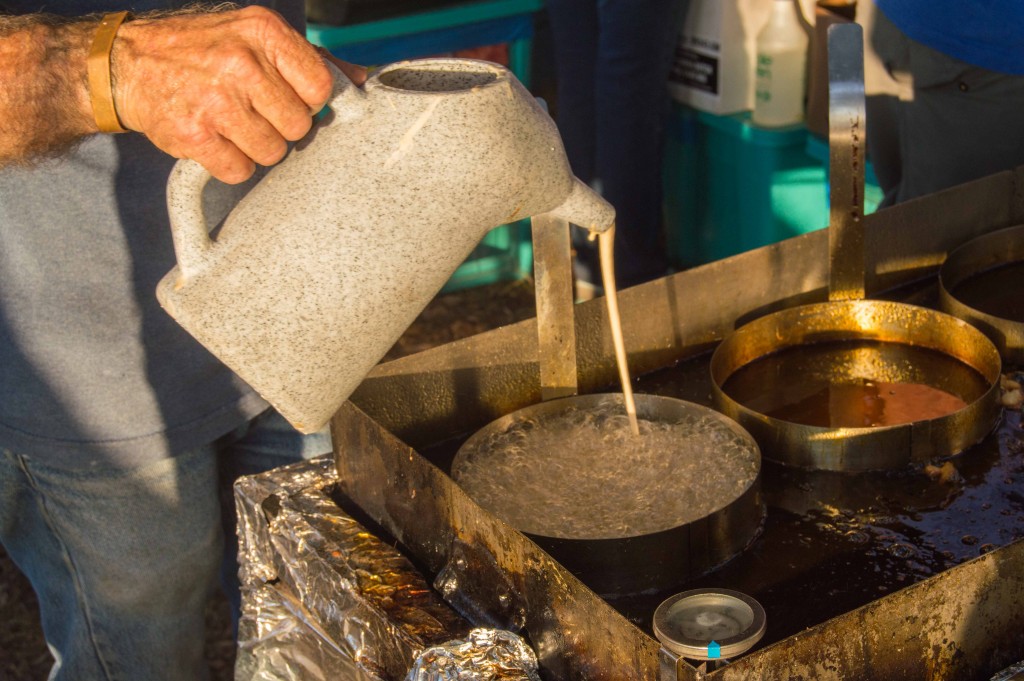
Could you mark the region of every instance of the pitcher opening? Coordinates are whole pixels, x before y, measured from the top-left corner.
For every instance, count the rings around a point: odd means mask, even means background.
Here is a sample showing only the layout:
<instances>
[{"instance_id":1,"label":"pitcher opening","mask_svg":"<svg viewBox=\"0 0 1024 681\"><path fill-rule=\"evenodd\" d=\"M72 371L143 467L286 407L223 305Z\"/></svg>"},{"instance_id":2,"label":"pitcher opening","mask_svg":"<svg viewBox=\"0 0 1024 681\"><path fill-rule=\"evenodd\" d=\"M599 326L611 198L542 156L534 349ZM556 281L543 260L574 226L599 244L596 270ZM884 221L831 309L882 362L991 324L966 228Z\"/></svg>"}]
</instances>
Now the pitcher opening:
<instances>
[{"instance_id":1,"label":"pitcher opening","mask_svg":"<svg viewBox=\"0 0 1024 681\"><path fill-rule=\"evenodd\" d=\"M469 90L497 82L503 70L482 61L450 59L437 59L400 63L395 65L379 74L378 79L384 85L397 89L424 92L452 92Z\"/></svg>"}]
</instances>

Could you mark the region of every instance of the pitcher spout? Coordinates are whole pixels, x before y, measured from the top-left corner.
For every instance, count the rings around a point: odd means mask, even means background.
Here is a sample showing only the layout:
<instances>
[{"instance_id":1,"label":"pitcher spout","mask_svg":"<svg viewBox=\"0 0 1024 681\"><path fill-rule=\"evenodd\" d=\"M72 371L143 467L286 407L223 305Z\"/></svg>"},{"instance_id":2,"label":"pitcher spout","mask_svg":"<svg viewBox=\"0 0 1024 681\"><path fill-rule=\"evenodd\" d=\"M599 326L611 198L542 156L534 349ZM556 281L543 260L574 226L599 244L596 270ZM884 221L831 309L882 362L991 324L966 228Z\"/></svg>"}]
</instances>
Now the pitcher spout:
<instances>
[{"instance_id":1,"label":"pitcher spout","mask_svg":"<svg viewBox=\"0 0 1024 681\"><path fill-rule=\"evenodd\" d=\"M604 232L613 226L615 221L615 208L588 186L574 177L572 190L566 199L560 206L549 212L549 215L565 220L582 228L595 232Z\"/></svg>"}]
</instances>

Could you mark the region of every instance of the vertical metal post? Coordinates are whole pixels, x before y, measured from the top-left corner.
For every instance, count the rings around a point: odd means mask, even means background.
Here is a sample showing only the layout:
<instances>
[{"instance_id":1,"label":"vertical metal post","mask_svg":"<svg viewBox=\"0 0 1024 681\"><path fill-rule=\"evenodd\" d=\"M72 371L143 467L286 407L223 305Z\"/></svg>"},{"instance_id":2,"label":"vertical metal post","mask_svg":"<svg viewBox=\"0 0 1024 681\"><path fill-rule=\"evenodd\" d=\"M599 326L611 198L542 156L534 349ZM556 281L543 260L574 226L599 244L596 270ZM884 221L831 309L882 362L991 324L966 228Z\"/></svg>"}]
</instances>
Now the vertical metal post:
<instances>
[{"instance_id":1,"label":"vertical metal post","mask_svg":"<svg viewBox=\"0 0 1024 681\"><path fill-rule=\"evenodd\" d=\"M863 222L866 154L865 149L866 122L864 80L863 29L853 22L829 26L828 35L830 187L829 261L829 301L861 299L865 297L864 227Z\"/></svg>"},{"instance_id":2,"label":"vertical metal post","mask_svg":"<svg viewBox=\"0 0 1024 681\"><path fill-rule=\"evenodd\" d=\"M570 230L569 222L549 215L532 217L532 238L533 242L541 393L542 401L576 395L578 391L576 349Z\"/></svg>"}]
</instances>

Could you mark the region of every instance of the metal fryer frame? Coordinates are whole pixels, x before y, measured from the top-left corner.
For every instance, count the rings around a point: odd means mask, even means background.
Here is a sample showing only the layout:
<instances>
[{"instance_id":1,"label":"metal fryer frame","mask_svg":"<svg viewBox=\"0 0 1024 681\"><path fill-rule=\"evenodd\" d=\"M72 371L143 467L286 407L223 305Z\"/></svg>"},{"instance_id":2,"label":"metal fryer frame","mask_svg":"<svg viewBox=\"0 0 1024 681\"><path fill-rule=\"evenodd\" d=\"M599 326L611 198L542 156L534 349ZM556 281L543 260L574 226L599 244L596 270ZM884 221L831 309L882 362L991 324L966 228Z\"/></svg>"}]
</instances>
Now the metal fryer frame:
<instances>
[{"instance_id":1,"label":"metal fryer frame","mask_svg":"<svg viewBox=\"0 0 1024 681\"><path fill-rule=\"evenodd\" d=\"M632 625L523 536L475 505L448 477L414 450L481 426L502 415L539 401L536 320L530 320L378 366L332 421L338 470L344 492L433 571L455 570L496 622L523 627L548 674L565 679L784 679L803 673L817 679L968 678L993 673L1024 656L1024 542L1011 544L751 654L711 674L663 654L657 642ZM818 231L626 290L621 295L624 325L632 330L626 344L635 373L646 373L707 350L737 325L768 312L826 298L828 278L827 233ZM975 236L1024 221L1024 168L1017 168L865 217L868 293L877 292L933 276L949 251ZM615 369L601 300L577 306L576 331L581 392L589 392L614 381Z\"/></svg>"}]
</instances>

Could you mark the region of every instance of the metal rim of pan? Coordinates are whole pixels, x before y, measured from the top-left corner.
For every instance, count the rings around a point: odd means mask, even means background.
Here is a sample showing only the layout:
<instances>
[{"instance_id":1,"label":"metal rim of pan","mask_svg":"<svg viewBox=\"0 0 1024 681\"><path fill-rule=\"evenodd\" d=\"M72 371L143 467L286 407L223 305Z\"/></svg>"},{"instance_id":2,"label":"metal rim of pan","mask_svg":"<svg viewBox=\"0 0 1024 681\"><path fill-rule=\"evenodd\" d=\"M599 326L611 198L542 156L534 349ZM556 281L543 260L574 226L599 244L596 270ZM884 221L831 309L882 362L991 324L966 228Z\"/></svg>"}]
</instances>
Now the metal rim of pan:
<instances>
[{"instance_id":1,"label":"metal rim of pan","mask_svg":"<svg viewBox=\"0 0 1024 681\"><path fill-rule=\"evenodd\" d=\"M1017 225L985 234L966 242L949 254L939 270L940 306L943 311L967 322L979 329L995 344L1004 361L1013 364L1024 364L1024 323L996 316L977 309L958 298L954 293L958 285L975 276L983 276L986 271L1017 263L1024 262L1024 225Z\"/></svg>"},{"instance_id":2,"label":"metal rim of pan","mask_svg":"<svg viewBox=\"0 0 1024 681\"><path fill-rule=\"evenodd\" d=\"M772 313L742 326L722 341L713 353L710 367L716 406L753 435L766 459L794 467L849 472L898 469L954 455L980 441L995 425L1000 413L998 398L1002 363L997 349L985 335L966 322L936 310L897 302L859 299L803 305ZM737 369L774 352L808 343L847 340L871 340L909 344L930 348L956 358L979 372L989 386L985 393L965 408L940 418L891 426L855 428L831 428L787 422L757 412L742 405L724 391L724 383Z\"/></svg>"}]
</instances>

